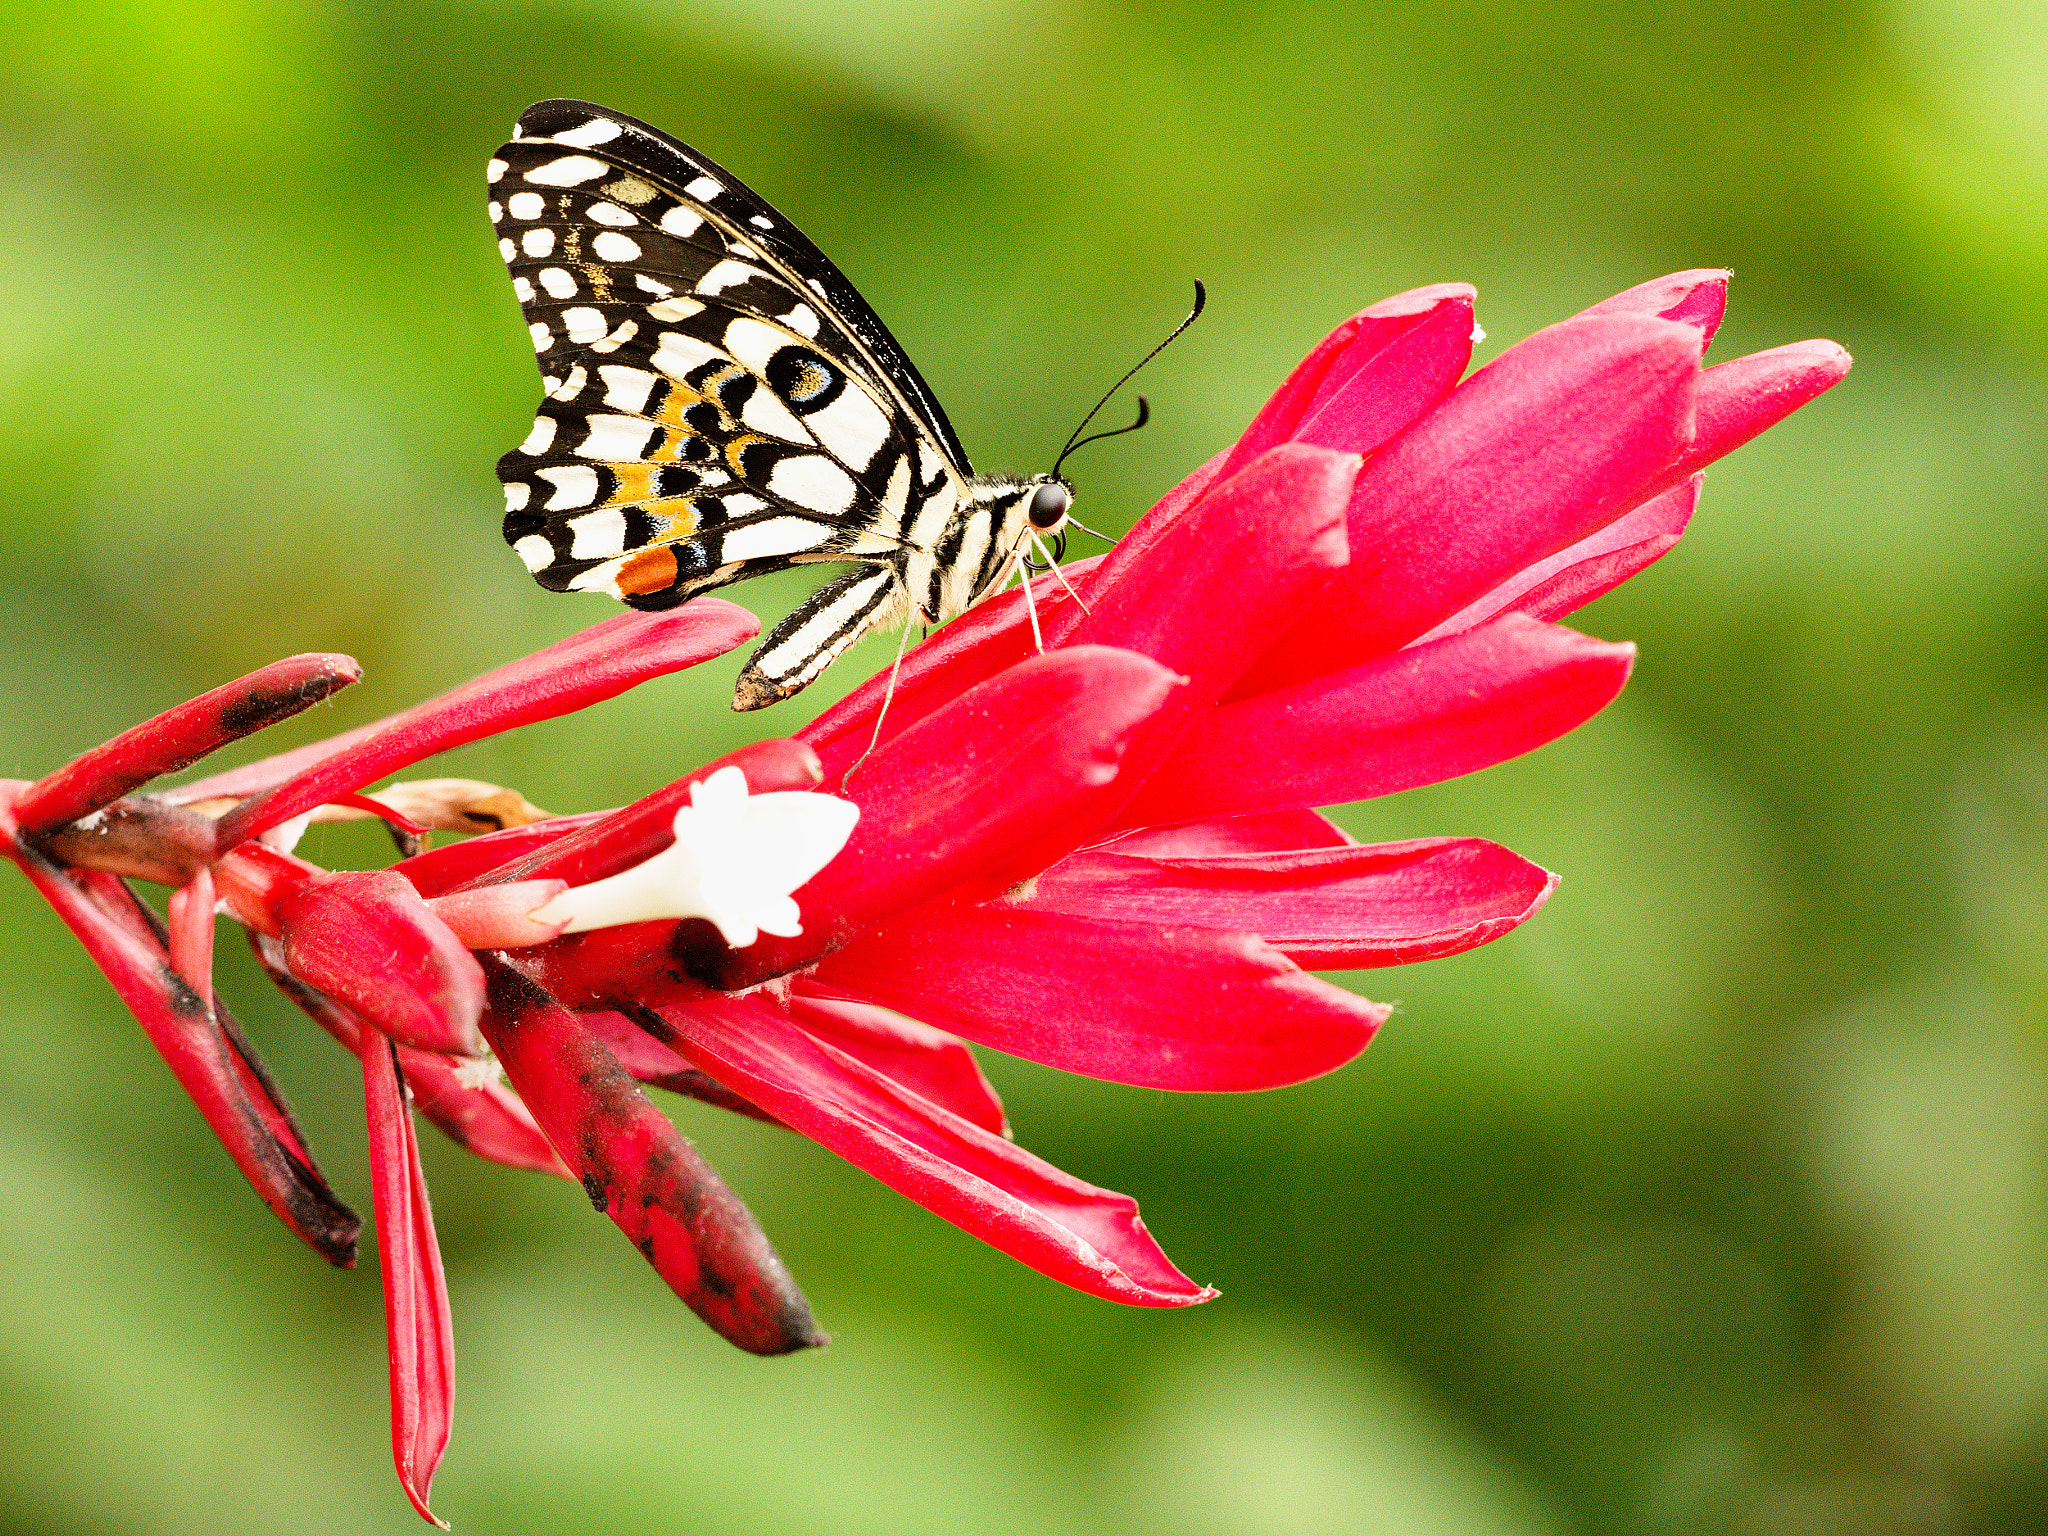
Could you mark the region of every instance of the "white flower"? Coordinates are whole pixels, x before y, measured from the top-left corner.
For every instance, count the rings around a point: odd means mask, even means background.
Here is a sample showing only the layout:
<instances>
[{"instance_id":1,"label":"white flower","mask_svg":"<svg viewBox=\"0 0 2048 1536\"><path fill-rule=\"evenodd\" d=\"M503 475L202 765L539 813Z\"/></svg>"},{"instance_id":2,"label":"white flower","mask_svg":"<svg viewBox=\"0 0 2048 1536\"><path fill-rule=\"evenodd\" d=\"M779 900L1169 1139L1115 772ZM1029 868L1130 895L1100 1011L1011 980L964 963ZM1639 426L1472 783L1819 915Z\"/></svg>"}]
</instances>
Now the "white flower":
<instances>
[{"instance_id":1,"label":"white flower","mask_svg":"<svg viewBox=\"0 0 2048 1536\"><path fill-rule=\"evenodd\" d=\"M791 895L836 856L850 836L860 812L854 803L821 793L780 791L751 796L742 769L729 765L691 786L691 801L674 818L674 845L635 867L591 884L567 890L531 912L533 922L549 924L567 921L564 933L657 919L701 916L715 924L727 943L737 948L752 945L761 932L792 937L802 933L798 906Z\"/></svg>"}]
</instances>

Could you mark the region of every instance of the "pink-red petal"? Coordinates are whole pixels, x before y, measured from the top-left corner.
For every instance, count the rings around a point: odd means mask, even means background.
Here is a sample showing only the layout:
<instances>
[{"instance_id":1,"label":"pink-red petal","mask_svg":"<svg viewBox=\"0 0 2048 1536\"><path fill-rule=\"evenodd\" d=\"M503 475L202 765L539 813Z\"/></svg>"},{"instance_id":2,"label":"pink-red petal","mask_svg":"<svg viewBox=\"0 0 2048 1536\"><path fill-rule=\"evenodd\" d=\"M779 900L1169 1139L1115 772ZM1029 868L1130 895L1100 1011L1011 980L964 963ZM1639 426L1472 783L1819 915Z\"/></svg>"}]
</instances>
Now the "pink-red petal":
<instances>
[{"instance_id":1,"label":"pink-red petal","mask_svg":"<svg viewBox=\"0 0 2048 1536\"><path fill-rule=\"evenodd\" d=\"M673 611L620 615L386 720L366 735L352 733L350 743L236 807L221 819L218 836L224 849L435 753L519 726L585 709L651 679L722 655L758 632L758 622L749 611L715 598L701 598Z\"/></svg>"},{"instance_id":2,"label":"pink-red petal","mask_svg":"<svg viewBox=\"0 0 2048 1536\"><path fill-rule=\"evenodd\" d=\"M152 779L188 766L226 743L299 713L360 679L362 669L351 657L330 653L309 653L286 658L172 708L92 749L25 790L16 805L17 821L31 836L86 816Z\"/></svg>"},{"instance_id":3,"label":"pink-red petal","mask_svg":"<svg viewBox=\"0 0 2048 1536\"><path fill-rule=\"evenodd\" d=\"M1497 844L1478 839L1437 838L1390 844L1180 857L1124 853L1119 843L1074 855L1049 869L1013 905L1020 909L1125 922L1205 926L1256 934L1302 967L1335 968L1390 966L1461 952L1497 938L1533 915L1553 889L1556 877Z\"/></svg>"},{"instance_id":4,"label":"pink-red petal","mask_svg":"<svg viewBox=\"0 0 2048 1536\"><path fill-rule=\"evenodd\" d=\"M335 1265L353 1266L360 1221L329 1190L316 1167L272 1126L272 1112L257 1103L229 1041L197 997L171 967L167 952L106 912L64 872L20 838L11 815L12 793L0 794L0 850L15 861L102 970L259 1197L297 1235Z\"/></svg>"},{"instance_id":5,"label":"pink-red petal","mask_svg":"<svg viewBox=\"0 0 2048 1536\"><path fill-rule=\"evenodd\" d=\"M1691 324L1701 331L1704 341L1710 342L1718 330L1726 309L1728 280L1732 274L1727 269L1694 269L1668 275L1640 284L1582 311L1579 317L1615 314L1630 314L1654 317Z\"/></svg>"},{"instance_id":6,"label":"pink-red petal","mask_svg":"<svg viewBox=\"0 0 2048 1536\"><path fill-rule=\"evenodd\" d=\"M1633 663L1634 646L1603 642L1510 612L1485 625L1320 679L1218 708L1210 713L1121 814L1126 825L1169 823L1293 805L1330 805L1371 798L1460 776L1533 750L1583 723L1619 695Z\"/></svg>"},{"instance_id":7,"label":"pink-red petal","mask_svg":"<svg viewBox=\"0 0 2048 1536\"><path fill-rule=\"evenodd\" d=\"M1504 612L1515 611L1540 620L1556 620L1593 601L1650 565L1677 544L1696 509L1704 476L1696 473L1560 553L1528 567L1412 643L1418 645L1478 626Z\"/></svg>"},{"instance_id":8,"label":"pink-red petal","mask_svg":"<svg viewBox=\"0 0 2048 1536\"><path fill-rule=\"evenodd\" d=\"M1298 365L1232 448L1216 478L1224 480L1282 441L1301 441L1362 455L1371 454L1454 388L1468 363L1473 343L1475 290L1468 284L1450 283L1415 289L1384 299L1342 323Z\"/></svg>"},{"instance_id":9,"label":"pink-red petal","mask_svg":"<svg viewBox=\"0 0 2048 1536\"><path fill-rule=\"evenodd\" d=\"M493 1001L483 1026L508 1076L563 1159L579 1177L594 1206L609 1216L681 1299L727 1340L756 1354L780 1354L825 1343L801 1294L750 1213L648 1098L596 1035L508 966L494 959L486 960Z\"/></svg>"},{"instance_id":10,"label":"pink-red petal","mask_svg":"<svg viewBox=\"0 0 2048 1536\"><path fill-rule=\"evenodd\" d=\"M477 1021L484 1005L484 977L473 955L403 877L388 870L334 873L300 887L278 906L286 964L292 973L402 1043L426 1050L474 1057L485 1052Z\"/></svg>"},{"instance_id":11,"label":"pink-red petal","mask_svg":"<svg viewBox=\"0 0 2048 1536\"><path fill-rule=\"evenodd\" d=\"M375 1032L365 1032L362 1056L371 1173L387 1331L394 1460L401 1484L420 1516L445 1530L447 1526L429 1508L430 1485L450 1435L453 1401L453 1336L445 1280L410 1112L391 1043Z\"/></svg>"},{"instance_id":12,"label":"pink-red petal","mask_svg":"<svg viewBox=\"0 0 2048 1536\"><path fill-rule=\"evenodd\" d=\"M765 936L746 950L715 949L703 961L720 987L735 990L809 964L853 935L964 884L1020 861L1067 819L1101 815L1132 731L1159 709L1180 682L1169 669L1142 655L1101 646L1081 646L1035 656L962 696L881 747L833 791L858 803L862 815L845 849L796 895L805 931L795 939Z\"/></svg>"},{"instance_id":13,"label":"pink-red petal","mask_svg":"<svg viewBox=\"0 0 2048 1536\"><path fill-rule=\"evenodd\" d=\"M1318 812L1301 806L1170 825L1141 827L1101 846L1116 852L1161 857L1181 857L1239 853L1262 853L1357 845L1355 839Z\"/></svg>"},{"instance_id":14,"label":"pink-red petal","mask_svg":"<svg viewBox=\"0 0 2048 1536\"><path fill-rule=\"evenodd\" d=\"M831 1045L941 1107L997 1135L1007 1135L1007 1120L998 1097L966 1043L942 1031L866 1003L808 992L800 981L787 1002L791 1021L814 1038Z\"/></svg>"},{"instance_id":15,"label":"pink-red petal","mask_svg":"<svg viewBox=\"0 0 2048 1536\"><path fill-rule=\"evenodd\" d=\"M1358 478L1348 518L1352 564L1326 589L1321 602L1272 647L1233 692L1240 698L1336 671L1397 649L1530 565L1592 534L1659 487L1657 480L1692 445L1701 332L1689 324L1625 313L1569 320L1532 336L1476 374L1372 458Z\"/></svg>"},{"instance_id":16,"label":"pink-red petal","mask_svg":"<svg viewBox=\"0 0 2048 1536\"><path fill-rule=\"evenodd\" d=\"M977 906L928 908L863 937L827 958L812 975L817 987L881 1004L961 1036L1066 1071L1132 1085L1202 1091L1240 1091L1283 1086L1328 1072L1359 1054L1385 1016L1386 1008L1311 976L1254 935L1193 927L1119 922L1032 911L1001 902Z\"/></svg>"},{"instance_id":17,"label":"pink-red petal","mask_svg":"<svg viewBox=\"0 0 2048 1536\"><path fill-rule=\"evenodd\" d=\"M938 1215L1052 1278L1088 1293L1136 1305L1179 1306L1208 1300L1216 1293L1189 1280L1160 1252L1129 1197L1089 1185L1019 1149L990 1130L943 1109L856 1058L798 1028L761 1001L707 992L658 1010L676 1049L798 1130Z\"/></svg>"},{"instance_id":18,"label":"pink-red petal","mask_svg":"<svg viewBox=\"0 0 2048 1536\"><path fill-rule=\"evenodd\" d=\"M473 1060L398 1045L398 1060L417 1108L458 1146L504 1166L572 1178L517 1095L498 1081L478 1080ZM248 940L260 967L293 1003L358 1058L368 1028L346 1009L288 973L279 941L251 930Z\"/></svg>"}]
</instances>

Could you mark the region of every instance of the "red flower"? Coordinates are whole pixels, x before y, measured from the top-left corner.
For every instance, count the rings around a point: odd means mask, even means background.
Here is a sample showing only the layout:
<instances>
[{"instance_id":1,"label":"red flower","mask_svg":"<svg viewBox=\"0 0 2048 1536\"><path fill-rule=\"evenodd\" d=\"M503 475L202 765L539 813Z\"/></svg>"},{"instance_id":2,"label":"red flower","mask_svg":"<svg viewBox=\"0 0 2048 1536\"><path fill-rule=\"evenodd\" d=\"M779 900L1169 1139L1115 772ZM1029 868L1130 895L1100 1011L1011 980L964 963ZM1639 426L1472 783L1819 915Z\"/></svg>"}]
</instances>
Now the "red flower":
<instances>
[{"instance_id":1,"label":"red flower","mask_svg":"<svg viewBox=\"0 0 2048 1536\"><path fill-rule=\"evenodd\" d=\"M445 1302L399 1074L442 1126L481 1154L526 1167L565 1165L687 1303L742 1347L772 1353L820 1341L806 1306L751 1218L637 1086L648 1081L800 1130L985 1240L1070 1285L1129 1303L1179 1306L1212 1296L1165 1259L1128 1198L1084 1183L1019 1150L962 1037L1106 1080L1188 1090L1274 1087L1333 1069L1365 1046L1386 1010L1303 969L1375 967L1453 953L1500 936L1541 906L1555 878L1493 843L1447 838L1361 848L1311 808L1436 782L1538 747L1599 711L1623 687L1634 653L1550 623L1641 569L1676 542L1699 494L1699 469L1839 380L1847 354L1816 341L1699 369L1723 304L1725 274L1696 272L1647 284L1528 339L1461 384L1474 332L1471 289L1451 285L1398 296L1347 321L1298 368L1241 439L1174 490L1111 554L1034 584L1041 655L1021 592L984 603L909 656L895 680L874 679L790 741L759 743L617 812L519 826L409 858L383 873L331 874L252 840L442 747L580 704L739 643L752 620L711 599L658 618L623 617L383 725L156 798L117 800L148 779L353 678L343 658L299 658L181 709L13 796L8 849L88 944L272 1207L337 1262L352 1256L353 1218L327 1193L282 1103L203 980L214 896L250 928L271 974L364 1060L393 1355L394 1435L401 1473L419 1508L447 1429L450 1378ZM734 948L702 918L669 918L561 936L527 917L555 892L617 875L663 850L694 786L736 765L754 794L819 787L860 807L850 842L797 893L803 931ZM169 934L155 932L118 875L180 886ZM473 1089L479 1031L518 1093Z\"/></svg>"}]
</instances>

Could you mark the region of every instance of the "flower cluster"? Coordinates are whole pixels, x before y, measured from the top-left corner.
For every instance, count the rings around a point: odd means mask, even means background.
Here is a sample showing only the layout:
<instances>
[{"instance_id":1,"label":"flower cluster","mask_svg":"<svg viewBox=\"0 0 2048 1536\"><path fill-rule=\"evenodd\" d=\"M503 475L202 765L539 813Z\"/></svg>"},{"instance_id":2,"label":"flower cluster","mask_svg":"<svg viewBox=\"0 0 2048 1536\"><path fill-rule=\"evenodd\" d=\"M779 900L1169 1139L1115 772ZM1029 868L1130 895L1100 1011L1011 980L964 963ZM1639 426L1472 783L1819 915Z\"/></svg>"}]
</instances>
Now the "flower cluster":
<instances>
[{"instance_id":1,"label":"flower cluster","mask_svg":"<svg viewBox=\"0 0 2048 1536\"><path fill-rule=\"evenodd\" d=\"M576 1178L684 1301L741 1348L772 1354L822 1342L807 1306L752 1217L642 1091L650 1083L795 1129L1041 1272L1094 1294L1143 1306L1185 1306L1213 1295L1166 1259L1127 1197L1079 1181L1019 1148L966 1040L1114 1082L1192 1091L1272 1088L1332 1070L1366 1046L1386 1009L1309 973L1446 956L1499 937L1544 903L1555 877L1494 843L1460 837L1361 847L1314 809L1436 782L1530 751L1591 717L1623 688L1634 654L1552 622L1650 564L1684 531L1706 465L1837 382L1849 360L1833 343L1807 342L1701 369L1725 299L1725 273L1693 271L1641 286L1526 340L1468 378L1473 290L1451 284L1400 295L1347 320L1296 369L1238 442L1187 478L1110 554L981 605L790 739L759 742L617 811L538 819L515 793L454 781L366 788L444 748L584 706L749 639L752 616L716 599L613 620L389 720L278 758L152 795L141 786L356 680L347 657L293 657L164 714L34 784L0 785L0 844L86 945L266 1204L332 1262L353 1263L357 1220L326 1186L285 1102L210 984L215 908L244 925L268 974L363 1062L391 1353L395 1459L420 1513L448 1431L453 1372L445 1292L406 1099L483 1157ZM369 813L402 827L500 828L366 872L327 872L288 851L303 817ZM131 878L172 887L167 924L133 894Z\"/></svg>"}]
</instances>

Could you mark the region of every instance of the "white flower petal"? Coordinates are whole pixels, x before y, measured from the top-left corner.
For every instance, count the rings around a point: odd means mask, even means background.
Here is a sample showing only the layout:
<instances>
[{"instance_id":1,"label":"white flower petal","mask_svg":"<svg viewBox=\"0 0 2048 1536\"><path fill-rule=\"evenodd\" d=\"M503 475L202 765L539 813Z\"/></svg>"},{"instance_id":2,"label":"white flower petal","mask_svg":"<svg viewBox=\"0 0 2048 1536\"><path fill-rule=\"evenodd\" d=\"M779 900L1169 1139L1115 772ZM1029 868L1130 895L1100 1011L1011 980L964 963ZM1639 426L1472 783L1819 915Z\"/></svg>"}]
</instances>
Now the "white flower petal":
<instances>
[{"instance_id":1,"label":"white flower petal","mask_svg":"<svg viewBox=\"0 0 2048 1536\"><path fill-rule=\"evenodd\" d=\"M535 922L567 922L565 933L663 918L698 917L710 920L733 948L749 947L764 931L784 937L801 934L801 914L792 894L841 852L859 817L858 806L835 797L803 791L750 795L742 769L730 765L691 786L691 803L676 811L672 846L632 869L557 896L531 914Z\"/></svg>"}]
</instances>

